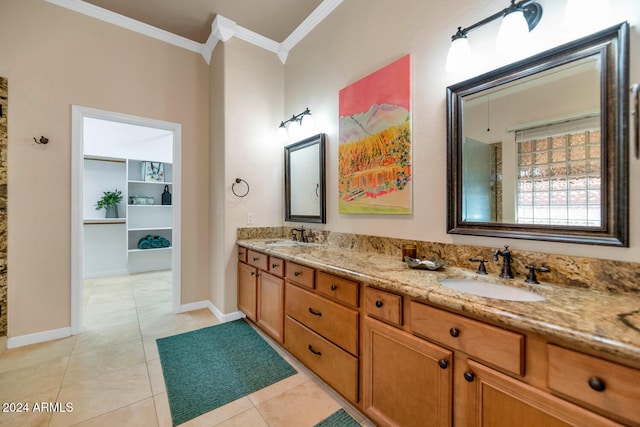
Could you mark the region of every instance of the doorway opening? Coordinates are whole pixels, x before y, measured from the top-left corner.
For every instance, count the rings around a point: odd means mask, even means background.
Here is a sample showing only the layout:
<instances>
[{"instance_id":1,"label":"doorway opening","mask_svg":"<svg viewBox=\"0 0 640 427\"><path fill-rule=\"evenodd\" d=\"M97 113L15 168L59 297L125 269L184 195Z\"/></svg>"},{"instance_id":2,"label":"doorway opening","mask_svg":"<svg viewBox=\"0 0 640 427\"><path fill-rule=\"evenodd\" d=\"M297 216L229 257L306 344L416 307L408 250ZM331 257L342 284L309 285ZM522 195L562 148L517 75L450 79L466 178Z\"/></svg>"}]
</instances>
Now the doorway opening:
<instances>
[{"instance_id":1,"label":"doorway opening","mask_svg":"<svg viewBox=\"0 0 640 427\"><path fill-rule=\"evenodd\" d=\"M138 293L157 296L163 292L167 294L170 310L175 313L180 311L180 274L181 138L181 124L78 106L72 106L72 235L71 334L78 334L82 329L85 292L93 292L91 287L96 283L112 287L125 286L129 283L150 283L147 288L138 288ZM112 207L107 211L99 201L106 199L115 199L117 214Z\"/></svg>"}]
</instances>

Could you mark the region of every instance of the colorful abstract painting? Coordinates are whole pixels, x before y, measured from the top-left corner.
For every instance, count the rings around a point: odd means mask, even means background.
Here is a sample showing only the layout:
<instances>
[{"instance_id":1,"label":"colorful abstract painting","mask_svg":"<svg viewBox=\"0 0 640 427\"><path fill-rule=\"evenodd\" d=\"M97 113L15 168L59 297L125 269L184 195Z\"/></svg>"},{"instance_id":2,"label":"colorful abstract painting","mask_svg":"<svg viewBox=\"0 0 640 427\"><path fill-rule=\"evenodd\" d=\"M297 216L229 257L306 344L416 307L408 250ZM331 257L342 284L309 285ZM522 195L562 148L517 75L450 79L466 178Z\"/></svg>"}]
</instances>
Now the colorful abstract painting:
<instances>
[{"instance_id":1,"label":"colorful abstract painting","mask_svg":"<svg viewBox=\"0 0 640 427\"><path fill-rule=\"evenodd\" d=\"M410 214L412 210L411 145L411 56L407 55L343 89L339 93L339 157L338 161L339 193L339 214Z\"/></svg>"}]
</instances>

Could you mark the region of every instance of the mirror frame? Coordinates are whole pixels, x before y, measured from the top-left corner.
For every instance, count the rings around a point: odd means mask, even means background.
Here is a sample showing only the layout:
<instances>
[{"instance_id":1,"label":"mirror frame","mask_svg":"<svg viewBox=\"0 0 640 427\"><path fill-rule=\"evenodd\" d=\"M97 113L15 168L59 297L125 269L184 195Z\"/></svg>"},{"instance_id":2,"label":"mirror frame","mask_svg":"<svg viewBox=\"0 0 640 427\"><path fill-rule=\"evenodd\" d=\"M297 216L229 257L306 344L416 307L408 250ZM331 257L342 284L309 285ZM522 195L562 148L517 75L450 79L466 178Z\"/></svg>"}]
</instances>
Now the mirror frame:
<instances>
[{"instance_id":1,"label":"mirror frame","mask_svg":"<svg viewBox=\"0 0 640 427\"><path fill-rule=\"evenodd\" d=\"M285 221L316 223L326 223L326 190L325 149L325 134L321 133L295 143L286 146L284 150L285 158ZM291 153L301 149L306 148L315 144L319 144L319 186L320 208L319 215L296 215L291 213Z\"/></svg>"},{"instance_id":2,"label":"mirror frame","mask_svg":"<svg viewBox=\"0 0 640 427\"><path fill-rule=\"evenodd\" d=\"M509 238L628 247L628 150L629 132L628 128L629 54L629 27L627 21L617 25L495 70L448 87L447 92L447 233ZM601 227L558 226L508 223L462 221L462 177L463 97L499 86L591 55L599 55L601 62L601 118L603 173L602 177L603 205L602 213L603 219Z\"/></svg>"}]
</instances>

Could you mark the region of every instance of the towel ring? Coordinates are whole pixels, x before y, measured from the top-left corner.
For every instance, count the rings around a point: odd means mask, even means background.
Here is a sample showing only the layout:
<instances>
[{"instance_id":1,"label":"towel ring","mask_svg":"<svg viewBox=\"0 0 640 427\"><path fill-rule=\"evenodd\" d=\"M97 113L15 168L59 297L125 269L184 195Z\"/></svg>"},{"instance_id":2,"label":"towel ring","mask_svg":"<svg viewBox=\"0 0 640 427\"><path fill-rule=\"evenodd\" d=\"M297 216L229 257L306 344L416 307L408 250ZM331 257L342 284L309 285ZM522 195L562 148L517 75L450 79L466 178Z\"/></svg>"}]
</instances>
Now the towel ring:
<instances>
[{"instance_id":1,"label":"towel ring","mask_svg":"<svg viewBox=\"0 0 640 427\"><path fill-rule=\"evenodd\" d=\"M234 183L232 185L232 193L238 197L245 197L249 192L250 188L248 182L240 178L236 178ZM238 194L235 190L234 186L237 184L241 184L239 183L243 182L246 184L247 188L245 193L243 194Z\"/></svg>"}]
</instances>

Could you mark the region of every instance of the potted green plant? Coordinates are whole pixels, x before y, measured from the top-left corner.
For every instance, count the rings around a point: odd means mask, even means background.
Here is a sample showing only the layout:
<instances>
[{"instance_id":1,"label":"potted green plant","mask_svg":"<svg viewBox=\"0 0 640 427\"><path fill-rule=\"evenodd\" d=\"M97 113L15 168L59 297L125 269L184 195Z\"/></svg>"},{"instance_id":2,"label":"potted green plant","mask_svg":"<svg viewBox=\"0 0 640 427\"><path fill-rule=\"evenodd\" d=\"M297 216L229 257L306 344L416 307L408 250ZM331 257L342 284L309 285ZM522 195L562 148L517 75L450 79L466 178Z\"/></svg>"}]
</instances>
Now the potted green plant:
<instances>
[{"instance_id":1,"label":"potted green plant","mask_svg":"<svg viewBox=\"0 0 640 427\"><path fill-rule=\"evenodd\" d=\"M106 209L105 218L118 218L117 204L121 202L123 197L120 190L115 189L115 191L107 191L102 193L104 194L96 203L96 210Z\"/></svg>"}]
</instances>

